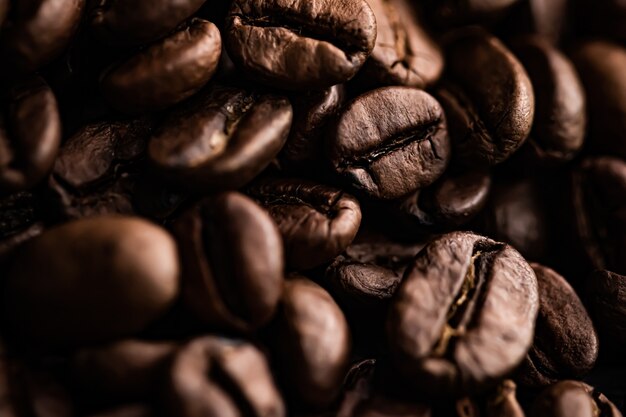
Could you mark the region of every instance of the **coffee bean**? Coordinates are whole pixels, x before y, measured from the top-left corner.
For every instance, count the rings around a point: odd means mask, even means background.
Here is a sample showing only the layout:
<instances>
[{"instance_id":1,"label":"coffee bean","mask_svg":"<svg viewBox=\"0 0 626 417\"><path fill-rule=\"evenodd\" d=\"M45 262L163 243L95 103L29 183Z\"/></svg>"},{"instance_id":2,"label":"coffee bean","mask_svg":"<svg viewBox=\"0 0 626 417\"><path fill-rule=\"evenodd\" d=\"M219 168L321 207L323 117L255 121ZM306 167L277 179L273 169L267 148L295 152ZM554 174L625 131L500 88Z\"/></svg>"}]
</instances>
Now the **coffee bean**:
<instances>
[{"instance_id":1,"label":"coffee bean","mask_svg":"<svg viewBox=\"0 0 626 417\"><path fill-rule=\"evenodd\" d=\"M427 12L428 21L433 23L442 28L447 28L472 23L488 23L504 14L510 8L519 1L517 0L465 0L461 1L453 0L425 0L422 5Z\"/></svg>"},{"instance_id":2,"label":"coffee bean","mask_svg":"<svg viewBox=\"0 0 626 417\"><path fill-rule=\"evenodd\" d=\"M605 417L621 417L622 415L614 404L601 393L597 391L592 387L582 382L567 380L558 383L544 390L534 403L530 413L530 417L559 417L563 416L590 417L594 416Z\"/></svg>"},{"instance_id":3,"label":"coffee bean","mask_svg":"<svg viewBox=\"0 0 626 417\"><path fill-rule=\"evenodd\" d=\"M537 281L531 268L512 247L470 233L456 232L445 235L429 244L415 259L408 269L392 303L387 323L389 344L395 359L397 371L409 378L411 383L428 395L441 396L452 396L484 391L513 370L520 364L531 345L538 308Z\"/></svg>"},{"instance_id":4,"label":"coffee bean","mask_svg":"<svg viewBox=\"0 0 626 417\"><path fill-rule=\"evenodd\" d=\"M569 11L571 2L567 0L554 0L549 2L542 0L527 0L517 2L508 15L498 26L499 30L507 34L529 34L538 35L544 38L551 44L558 44L561 39L566 35L569 28Z\"/></svg>"},{"instance_id":5,"label":"coffee bean","mask_svg":"<svg viewBox=\"0 0 626 417\"><path fill-rule=\"evenodd\" d=\"M439 47L425 30L419 21L409 2L405 0L367 0L376 18L377 28L376 44L362 71L361 82L380 85L401 85L424 88L433 84L439 77L443 69L443 55Z\"/></svg>"},{"instance_id":6,"label":"coffee bean","mask_svg":"<svg viewBox=\"0 0 626 417\"><path fill-rule=\"evenodd\" d=\"M607 342L617 342L619 346L626 347L626 277L616 273L604 270L600 270L592 273L587 280L587 297L593 314L596 319L597 324L603 333L602 336L607 336Z\"/></svg>"},{"instance_id":7,"label":"coffee bean","mask_svg":"<svg viewBox=\"0 0 626 417\"><path fill-rule=\"evenodd\" d=\"M530 133L533 121L535 101L531 83L524 68L508 49L496 38L479 28L467 28L455 32L447 37L446 56L447 66L442 85L437 91L437 95L445 110L452 144L458 162L467 166L492 165L502 162L510 157L524 142Z\"/></svg>"},{"instance_id":8,"label":"coffee bean","mask_svg":"<svg viewBox=\"0 0 626 417\"><path fill-rule=\"evenodd\" d=\"M450 414L460 417L525 417L524 412L516 396L517 385L512 381L507 379L502 381L499 385L484 397L476 398L465 397L456 401L454 412Z\"/></svg>"},{"instance_id":9,"label":"coffee bean","mask_svg":"<svg viewBox=\"0 0 626 417\"><path fill-rule=\"evenodd\" d=\"M178 293L178 263L174 241L164 230L142 220L122 217L102 217L72 222L55 228L28 242L19 253L7 278L4 299L4 311L13 333L21 338L35 342L39 348L73 346L114 339L138 332L169 308Z\"/></svg>"},{"instance_id":10,"label":"coffee bean","mask_svg":"<svg viewBox=\"0 0 626 417\"><path fill-rule=\"evenodd\" d=\"M589 121L589 133L588 144L591 151L600 154L606 154L626 158L626 92L626 75L623 70L626 60L626 49L616 44L602 41L590 41L580 45L572 53L572 59L579 73L586 92Z\"/></svg>"},{"instance_id":11,"label":"coffee bean","mask_svg":"<svg viewBox=\"0 0 626 417\"><path fill-rule=\"evenodd\" d=\"M545 39L538 37L528 37L519 39L514 43L513 50L524 66L533 85L536 106L532 132L527 144L541 157L559 160L567 160L572 158L582 147L586 129L586 118L585 95L582 85L572 63Z\"/></svg>"},{"instance_id":12,"label":"coffee bean","mask_svg":"<svg viewBox=\"0 0 626 417\"><path fill-rule=\"evenodd\" d=\"M292 108L287 100L278 96L257 94L234 88L216 87L205 91L167 116L151 139L149 146L149 157L158 169L177 186L198 192L238 188L246 184L263 170L279 152L286 140L292 120Z\"/></svg>"},{"instance_id":13,"label":"coffee bean","mask_svg":"<svg viewBox=\"0 0 626 417\"><path fill-rule=\"evenodd\" d=\"M2 32L0 36L0 54L4 63L9 63L5 70L29 73L37 70L59 55L69 43L77 28L85 5L85 0L20 0L11 2L10 11L7 15L7 19L2 26Z\"/></svg>"},{"instance_id":14,"label":"coffee bean","mask_svg":"<svg viewBox=\"0 0 626 417\"><path fill-rule=\"evenodd\" d=\"M304 90L323 89L349 80L358 72L374 47L376 36L376 19L366 0L344 0L340 3L334 0L299 0L295 1L275 0L234 0L228 14L226 31L226 44L230 56L237 65L260 81L283 89Z\"/></svg>"},{"instance_id":15,"label":"coffee bean","mask_svg":"<svg viewBox=\"0 0 626 417\"><path fill-rule=\"evenodd\" d=\"M278 314L273 325L273 336L271 341L273 361L278 370L284 389L292 395L295 403L315 408L322 408L330 404L338 395L347 367L350 348L350 336L348 326L342 312L327 292L315 283L301 276L291 276L285 283Z\"/></svg>"},{"instance_id":16,"label":"coffee bean","mask_svg":"<svg viewBox=\"0 0 626 417\"><path fill-rule=\"evenodd\" d=\"M149 2L142 0L128 0L124 1L106 0L98 0L90 12L90 22L93 33L103 42L114 45L125 46L135 45L149 42L165 35L202 6L205 0L161 0Z\"/></svg>"},{"instance_id":17,"label":"coffee bean","mask_svg":"<svg viewBox=\"0 0 626 417\"><path fill-rule=\"evenodd\" d=\"M183 295L185 303L198 317L208 324L218 327L246 331L255 330L267 323L274 313L282 291L284 262L281 237L278 229L268 214L260 207L247 197L235 192L230 192L217 195L198 204L182 215L173 226L179 245L183 274Z\"/></svg>"},{"instance_id":18,"label":"coffee bean","mask_svg":"<svg viewBox=\"0 0 626 417\"><path fill-rule=\"evenodd\" d=\"M328 142L328 155L335 171L353 187L372 197L380 199L390 199L402 197L432 183L443 174L450 158L450 144L447 132L442 108L434 98L425 92L417 89L401 87L388 87L371 91L357 98L348 104Z\"/></svg>"},{"instance_id":19,"label":"coffee bean","mask_svg":"<svg viewBox=\"0 0 626 417\"><path fill-rule=\"evenodd\" d=\"M590 371L593 367L597 358L599 345L598 338L591 319L581 301L566 280L552 269L536 264L530 264L538 279L539 299L539 308L533 344L521 367L517 378L520 383L526 386L546 386L554 383L562 379L580 378Z\"/></svg>"},{"instance_id":20,"label":"coffee bean","mask_svg":"<svg viewBox=\"0 0 626 417\"><path fill-rule=\"evenodd\" d=\"M232 416L248 415L254 417L284 417L286 413L284 404L274 384L271 373L265 358L254 346L246 342L209 336L193 340L179 350L172 361L167 382L167 410L173 415L181 417L200 417L209 415Z\"/></svg>"},{"instance_id":21,"label":"coffee bean","mask_svg":"<svg viewBox=\"0 0 626 417\"><path fill-rule=\"evenodd\" d=\"M52 167L60 144L61 134L61 127L59 113L55 96L45 82L40 77L32 77L27 80L13 87L8 97L8 105L5 115L0 114L0 193L30 189L44 178Z\"/></svg>"},{"instance_id":22,"label":"coffee bean","mask_svg":"<svg viewBox=\"0 0 626 417\"><path fill-rule=\"evenodd\" d=\"M112 105L119 110L128 113L139 113L164 109L182 101L200 90L210 79L216 71L221 51L221 40L219 31L215 25L207 21L195 18L183 25L175 32L127 60L115 65L104 73L101 82L102 93Z\"/></svg>"},{"instance_id":23,"label":"coffee bean","mask_svg":"<svg viewBox=\"0 0 626 417\"><path fill-rule=\"evenodd\" d=\"M257 182L247 189L247 193L267 210L276 223L282 235L287 265L294 269L309 269L329 261L339 254L352 242L358 231L361 220L361 213L358 201L341 190L312 182L294 179L265 179Z\"/></svg>"}]
</instances>

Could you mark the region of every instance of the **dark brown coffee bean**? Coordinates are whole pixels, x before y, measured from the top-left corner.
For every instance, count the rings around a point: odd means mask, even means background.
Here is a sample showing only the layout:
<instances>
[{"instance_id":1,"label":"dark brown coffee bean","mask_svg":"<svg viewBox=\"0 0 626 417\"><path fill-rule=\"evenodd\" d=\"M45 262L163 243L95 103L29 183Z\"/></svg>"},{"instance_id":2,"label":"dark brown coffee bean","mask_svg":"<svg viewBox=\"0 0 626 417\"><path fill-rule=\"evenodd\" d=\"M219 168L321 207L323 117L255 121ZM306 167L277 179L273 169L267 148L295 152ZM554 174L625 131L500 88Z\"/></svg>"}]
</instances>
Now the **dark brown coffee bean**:
<instances>
[{"instance_id":1,"label":"dark brown coffee bean","mask_svg":"<svg viewBox=\"0 0 626 417\"><path fill-rule=\"evenodd\" d=\"M267 179L256 182L246 192L265 207L278 226L283 238L287 266L296 269L309 269L331 260L345 249L356 236L361 222L361 213L358 201L341 190L307 181L295 179Z\"/></svg>"},{"instance_id":2,"label":"dark brown coffee bean","mask_svg":"<svg viewBox=\"0 0 626 417\"><path fill-rule=\"evenodd\" d=\"M524 412L516 396L517 385L511 380L503 380L499 385L485 396L478 398L465 397L456 401L454 412L450 414L460 417L525 417Z\"/></svg>"},{"instance_id":3,"label":"dark brown coffee bean","mask_svg":"<svg viewBox=\"0 0 626 417\"><path fill-rule=\"evenodd\" d=\"M179 351L174 358L169 373L166 398L167 408L172 415L180 417L235 416L246 415L252 417L283 417L287 414L282 399L274 384L271 373L265 358L253 345L244 342L209 336L191 341Z\"/></svg>"},{"instance_id":4,"label":"dark brown coffee bean","mask_svg":"<svg viewBox=\"0 0 626 417\"><path fill-rule=\"evenodd\" d=\"M538 37L528 37L519 39L514 43L513 50L526 69L532 83L535 99L535 116L531 135L527 143L539 157L560 160L567 160L572 158L582 147L586 129L586 111L584 90L572 63L545 39Z\"/></svg>"},{"instance_id":5,"label":"dark brown coffee bean","mask_svg":"<svg viewBox=\"0 0 626 417\"><path fill-rule=\"evenodd\" d=\"M512 34L537 35L544 38L551 44L558 44L569 29L569 23L571 5L572 1L568 0L554 0L550 1L540 0L525 0L523 1L518 1L514 7L510 11L507 16L498 26L499 30L505 34Z\"/></svg>"},{"instance_id":6,"label":"dark brown coffee bean","mask_svg":"<svg viewBox=\"0 0 626 417\"><path fill-rule=\"evenodd\" d=\"M61 126L58 108L54 94L41 78L33 77L15 86L8 95L9 102L5 115L0 114L0 193L29 189L42 180L52 167L60 144L61 134Z\"/></svg>"},{"instance_id":7,"label":"dark brown coffee bean","mask_svg":"<svg viewBox=\"0 0 626 417\"><path fill-rule=\"evenodd\" d=\"M604 395L585 383L577 381L566 380L558 383L544 390L539 397L535 400L530 413L530 417L622 417L622 415L615 405Z\"/></svg>"},{"instance_id":8,"label":"dark brown coffee bean","mask_svg":"<svg viewBox=\"0 0 626 417\"><path fill-rule=\"evenodd\" d=\"M517 0L426 0L419 4L428 12L427 17L429 22L436 25L441 28L448 28L471 23L488 23L493 20L498 18L519 1Z\"/></svg>"},{"instance_id":9,"label":"dark brown coffee bean","mask_svg":"<svg viewBox=\"0 0 626 417\"><path fill-rule=\"evenodd\" d=\"M321 89L345 82L357 73L373 49L376 37L376 19L366 0L299 0L295 1L275 0L234 0L229 13L225 37L229 55L236 64L258 80L283 89L306 90Z\"/></svg>"},{"instance_id":10,"label":"dark brown coffee bean","mask_svg":"<svg viewBox=\"0 0 626 417\"><path fill-rule=\"evenodd\" d=\"M178 294L178 261L174 241L164 230L143 220L121 217L102 217L72 222L50 230L26 244L17 256L13 268L8 274L4 297L4 311L9 320L12 332L22 338L35 342L38 348L77 345L114 339L138 332L168 309Z\"/></svg>"},{"instance_id":11,"label":"dark brown coffee bean","mask_svg":"<svg viewBox=\"0 0 626 417\"><path fill-rule=\"evenodd\" d=\"M249 198L236 192L230 192L215 196L198 204L182 215L174 225L174 232L178 240L183 272L183 295L185 304L203 321L216 327L246 331L256 330L271 319L282 292L284 263L282 243L279 230L266 212Z\"/></svg>"},{"instance_id":12,"label":"dark brown coffee bean","mask_svg":"<svg viewBox=\"0 0 626 417\"><path fill-rule=\"evenodd\" d=\"M34 72L58 56L69 43L78 26L86 0L18 0L11 2L10 11L2 27L2 31L0 35L0 55L11 70L27 72Z\"/></svg>"},{"instance_id":13,"label":"dark brown coffee bean","mask_svg":"<svg viewBox=\"0 0 626 417\"><path fill-rule=\"evenodd\" d=\"M551 269L537 264L530 264L538 279L539 299L539 313L537 319L533 344L518 373L517 379L523 385L536 387L550 385L562 379L580 378L590 371L593 367L597 358L599 345L598 338L592 322L585 308L573 289L564 278Z\"/></svg>"},{"instance_id":14,"label":"dark brown coffee bean","mask_svg":"<svg viewBox=\"0 0 626 417\"><path fill-rule=\"evenodd\" d=\"M389 342L398 372L410 378L410 382L428 395L451 396L483 391L511 372L520 364L531 345L538 308L537 282L533 271L523 258L510 246L468 233L456 232L445 235L429 244L416 258L408 269L392 303L387 323Z\"/></svg>"},{"instance_id":15,"label":"dark brown coffee bean","mask_svg":"<svg viewBox=\"0 0 626 417\"><path fill-rule=\"evenodd\" d=\"M443 55L439 47L421 25L411 4L405 0L367 0L376 18L377 28L376 44L362 71L361 82L377 85L401 85L424 88L433 84L439 77L443 69Z\"/></svg>"},{"instance_id":16,"label":"dark brown coffee bean","mask_svg":"<svg viewBox=\"0 0 626 417\"><path fill-rule=\"evenodd\" d=\"M588 144L591 151L601 154L606 154L626 158L626 74L623 70L626 64L626 48L612 43L601 41L591 41L582 44L572 52L572 59L579 73L585 89L589 116L589 135Z\"/></svg>"},{"instance_id":17,"label":"dark brown coffee bean","mask_svg":"<svg viewBox=\"0 0 626 417\"><path fill-rule=\"evenodd\" d=\"M90 21L93 32L101 41L110 44L124 46L136 45L154 40L166 34L201 7L205 0L162 0L147 2L143 0L126 0L122 1L110 0L98 0L90 13Z\"/></svg>"},{"instance_id":18,"label":"dark brown coffee bean","mask_svg":"<svg viewBox=\"0 0 626 417\"><path fill-rule=\"evenodd\" d=\"M450 145L443 110L437 101L424 91L405 87L387 87L368 92L348 104L328 142L328 155L335 171L345 179L350 185L374 198L385 199L399 198L432 183L443 174L450 157Z\"/></svg>"},{"instance_id":19,"label":"dark brown coffee bean","mask_svg":"<svg viewBox=\"0 0 626 417\"><path fill-rule=\"evenodd\" d=\"M602 337L607 336L607 342L613 343L617 342L620 347L626 347L626 277L610 271L603 270L601 271L596 271L587 279L587 290L586 294L589 301L590 307L599 328L602 332Z\"/></svg>"},{"instance_id":20,"label":"dark brown coffee bean","mask_svg":"<svg viewBox=\"0 0 626 417\"><path fill-rule=\"evenodd\" d=\"M446 111L448 126L457 161L465 166L493 165L508 159L525 141L531 130L534 113L534 97L531 83L523 67L506 47L496 38L479 28L468 28L457 31L448 37L446 51L446 71L443 85L437 92L439 98Z\"/></svg>"},{"instance_id":21,"label":"dark brown coffee bean","mask_svg":"<svg viewBox=\"0 0 626 417\"><path fill-rule=\"evenodd\" d=\"M287 99L278 96L253 94L239 89L220 87L214 87L202 93L170 114L164 121L151 140L149 146L149 156L158 169L180 187L202 193L213 190L236 189L246 184L267 167L285 143L292 120L292 109Z\"/></svg>"},{"instance_id":22,"label":"dark brown coffee bean","mask_svg":"<svg viewBox=\"0 0 626 417\"><path fill-rule=\"evenodd\" d=\"M216 71L221 51L221 40L219 31L213 23L200 19L194 18L169 36L157 42L131 58L108 69L101 81L101 86L104 96L116 109L128 113L139 113L164 109L182 101L200 90L210 79Z\"/></svg>"},{"instance_id":23,"label":"dark brown coffee bean","mask_svg":"<svg viewBox=\"0 0 626 417\"><path fill-rule=\"evenodd\" d=\"M322 408L330 404L337 396L341 387L341 383L347 369L350 346L350 334L344 315L328 293L315 283L300 276L292 276L285 283L279 311L274 323L273 336L270 341L272 348L273 362L277 368L285 390L290 393L297 404L303 404L315 408Z\"/></svg>"},{"instance_id":24,"label":"dark brown coffee bean","mask_svg":"<svg viewBox=\"0 0 626 417\"><path fill-rule=\"evenodd\" d=\"M79 350L74 356L71 364L72 378L80 393L81 401L88 401L92 404L105 401L109 402L147 400L161 388L160 384L165 375L167 362L178 348L175 342L149 342L137 340L124 340L107 345Z\"/></svg>"}]
</instances>

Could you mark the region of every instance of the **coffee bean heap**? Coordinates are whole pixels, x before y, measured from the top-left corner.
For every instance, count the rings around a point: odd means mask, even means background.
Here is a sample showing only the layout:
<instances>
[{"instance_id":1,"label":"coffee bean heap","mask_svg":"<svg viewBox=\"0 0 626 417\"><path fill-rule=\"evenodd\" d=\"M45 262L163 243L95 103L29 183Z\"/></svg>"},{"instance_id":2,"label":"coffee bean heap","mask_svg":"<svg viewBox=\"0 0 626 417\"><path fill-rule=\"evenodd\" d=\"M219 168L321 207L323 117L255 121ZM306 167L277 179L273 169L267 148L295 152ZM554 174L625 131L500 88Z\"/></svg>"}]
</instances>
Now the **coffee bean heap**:
<instances>
[{"instance_id":1,"label":"coffee bean heap","mask_svg":"<svg viewBox=\"0 0 626 417\"><path fill-rule=\"evenodd\" d=\"M0 0L0 417L621 417L626 391L626 2L613 0Z\"/></svg>"}]
</instances>

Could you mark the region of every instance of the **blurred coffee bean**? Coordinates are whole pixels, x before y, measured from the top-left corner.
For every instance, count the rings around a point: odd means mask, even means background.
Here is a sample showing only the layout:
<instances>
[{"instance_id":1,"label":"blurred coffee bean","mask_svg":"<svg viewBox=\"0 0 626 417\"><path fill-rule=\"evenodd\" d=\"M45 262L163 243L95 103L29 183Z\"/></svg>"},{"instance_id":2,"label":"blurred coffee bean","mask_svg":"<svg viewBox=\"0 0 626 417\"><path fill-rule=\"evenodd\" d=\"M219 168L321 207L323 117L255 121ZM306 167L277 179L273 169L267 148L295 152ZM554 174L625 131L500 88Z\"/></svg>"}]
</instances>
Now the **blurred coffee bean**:
<instances>
[{"instance_id":1,"label":"blurred coffee bean","mask_svg":"<svg viewBox=\"0 0 626 417\"><path fill-rule=\"evenodd\" d=\"M366 0L343 0L340 4L333 0L298 0L294 1L274 0L233 0L225 30L226 44L230 56L237 65L257 80L282 89L301 90L323 89L349 80L358 72L374 48L376 37L376 19Z\"/></svg>"},{"instance_id":2,"label":"blurred coffee bean","mask_svg":"<svg viewBox=\"0 0 626 417\"><path fill-rule=\"evenodd\" d=\"M253 345L240 341L209 336L193 340L179 350L172 361L167 382L166 408L171 415L180 417L235 416L245 415L253 417L283 417L287 414L281 396L274 384L271 373L265 358Z\"/></svg>"},{"instance_id":3,"label":"blurred coffee bean","mask_svg":"<svg viewBox=\"0 0 626 417\"><path fill-rule=\"evenodd\" d=\"M272 362L276 367L283 389L290 394L295 405L322 408L333 402L339 393L341 383L347 369L350 346L350 332L343 313L326 291L316 284L301 276L291 276L285 283L278 314L274 322L270 341L272 356Z\"/></svg>"},{"instance_id":4,"label":"blurred coffee bean","mask_svg":"<svg viewBox=\"0 0 626 417\"><path fill-rule=\"evenodd\" d=\"M234 189L243 186L266 168L283 146L287 138L292 118L292 108L287 100L278 96L257 94L234 88L211 87L167 115L151 139L149 146L149 158L163 174L179 187L202 193L214 190Z\"/></svg>"},{"instance_id":5,"label":"blurred coffee bean","mask_svg":"<svg viewBox=\"0 0 626 417\"><path fill-rule=\"evenodd\" d=\"M454 412L448 414L460 417L526 417L516 395L516 384L511 380L505 379L495 388L486 395L479 398L464 397L456 401Z\"/></svg>"},{"instance_id":6,"label":"blurred coffee bean","mask_svg":"<svg viewBox=\"0 0 626 417\"><path fill-rule=\"evenodd\" d=\"M530 133L533 121L535 101L531 83L524 68L508 49L496 38L480 28L471 27L459 30L448 36L446 40L446 69L441 87L436 92L445 110L455 158L460 164L470 167L500 163L509 158L524 142Z\"/></svg>"},{"instance_id":7,"label":"blurred coffee bean","mask_svg":"<svg viewBox=\"0 0 626 417\"><path fill-rule=\"evenodd\" d=\"M182 101L200 90L210 79L216 71L221 51L221 39L219 31L213 23L200 19L194 18L167 37L149 46L144 50L130 58L109 68L101 78L102 91L107 100L117 109L124 112L134 114L164 109Z\"/></svg>"},{"instance_id":8,"label":"blurred coffee bean","mask_svg":"<svg viewBox=\"0 0 626 417\"><path fill-rule=\"evenodd\" d=\"M443 111L440 105L432 96L418 89L402 87L387 87L371 91L360 96L347 105L328 141L328 156L335 170L349 185L373 198L382 199L392 199L404 196L432 183L442 175L447 166L450 156L450 144Z\"/></svg>"},{"instance_id":9,"label":"blurred coffee bean","mask_svg":"<svg viewBox=\"0 0 626 417\"><path fill-rule=\"evenodd\" d=\"M585 308L573 289L562 276L551 269L538 264L531 264L537 278L539 294L539 311L537 319L533 344L517 375L517 379L522 385L536 387L550 385L562 379L580 378L592 369L598 356L599 342L594 326Z\"/></svg>"},{"instance_id":10,"label":"blurred coffee bean","mask_svg":"<svg viewBox=\"0 0 626 417\"><path fill-rule=\"evenodd\" d=\"M190 16L204 4L206 0L160 0L156 1L132 0L117 1L113 0L97 0L89 14L91 29L98 39L105 43L121 46L130 46L149 42L165 35L172 30L181 22Z\"/></svg>"},{"instance_id":11,"label":"blurred coffee bean","mask_svg":"<svg viewBox=\"0 0 626 417\"><path fill-rule=\"evenodd\" d=\"M128 217L102 217L72 222L52 229L27 243L20 251L7 278L4 294L3 309L9 323L11 333L22 339L33 342L37 348L73 346L107 341L136 333L167 310L178 294L178 261L174 241L164 230L143 220Z\"/></svg>"},{"instance_id":12,"label":"blurred coffee bean","mask_svg":"<svg viewBox=\"0 0 626 417\"><path fill-rule=\"evenodd\" d=\"M134 404L132 405L126 405L102 412L99 412L95 414L89 415L89 417L154 417L157 415L149 406L141 404Z\"/></svg>"},{"instance_id":13,"label":"blurred coffee bean","mask_svg":"<svg viewBox=\"0 0 626 417\"><path fill-rule=\"evenodd\" d=\"M361 213L358 201L353 197L339 189L304 180L290 179L264 179L254 183L246 192L267 210L276 223L282 235L287 265L294 269L309 269L329 261L342 252L352 241L358 232L361 220Z\"/></svg>"},{"instance_id":14,"label":"blurred coffee bean","mask_svg":"<svg viewBox=\"0 0 626 417\"><path fill-rule=\"evenodd\" d=\"M513 50L526 69L532 83L535 99L535 116L531 133L526 145L540 159L550 159L559 161L572 159L575 154L581 149L586 131L586 118L585 95L582 85L572 63L544 38L538 37L525 37L517 40L513 45Z\"/></svg>"},{"instance_id":15,"label":"blurred coffee bean","mask_svg":"<svg viewBox=\"0 0 626 417\"><path fill-rule=\"evenodd\" d=\"M440 28L444 29L466 24L471 23L488 23L502 16L512 5L516 4L518 0L425 0L419 4L425 9L428 21Z\"/></svg>"},{"instance_id":16,"label":"blurred coffee bean","mask_svg":"<svg viewBox=\"0 0 626 417\"><path fill-rule=\"evenodd\" d=\"M566 380L553 385L542 392L540 396L534 402L530 413L530 417L615 417L621 417L622 415L614 404L601 393L597 391L592 387L582 382Z\"/></svg>"},{"instance_id":17,"label":"blurred coffee bean","mask_svg":"<svg viewBox=\"0 0 626 417\"><path fill-rule=\"evenodd\" d=\"M1 70L10 73L17 72L32 73L55 58L67 47L79 24L86 0L13 0L10 5L9 12L0 32L0 56L4 62L9 64Z\"/></svg>"},{"instance_id":18,"label":"blurred coffee bean","mask_svg":"<svg viewBox=\"0 0 626 417\"><path fill-rule=\"evenodd\" d=\"M601 332L601 337L606 337L607 344L617 342L622 348L626 346L626 277L610 271L600 270L592 273L588 278L586 284L586 295L589 302L592 313Z\"/></svg>"},{"instance_id":19,"label":"blurred coffee bean","mask_svg":"<svg viewBox=\"0 0 626 417\"><path fill-rule=\"evenodd\" d=\"M203 321L220 329L226 328L245 332L256 330L268 322L274 313L282 291L284 262L282 242L279 231L272 219L265 211L249 198L236 192L229 192L212 197L196 205L176 220L173 227L179 246L182 266L183 296L185 304Z\"/></svg>"},{"instance_id":20,"label":"blurred coffee bean","mask_svg":"<svg viewBox=\"0 0 626 417\"><path fill-rule=\"evenodd\" d=\"M14 86L8 94L6 107L0 117L0 194L3 193L30 189L44 178L51 169L59 147L61 138L61 127L59 113L55 96L44 80L38 77L31 77L26 80Z\"/></svg>"},{"instance_id":21,"label":"blurred coffee bean","mask_svg":"<svg viewBox=\"0 0 626 417\"><path fill-rule=\"evenodd\" d=\"M388 338L398 373L405 376L405 380L427 395L441 397L446 397L483 392L511 372L520 364L531 345L538 308L537 280L533 271L523 258L510 246L468 233L456 232L445 235L429 244L415 259L405 274L404 280L396 292L387 322Z\"/></svg>"},{"instance_id":22,"label":"blurred coffee bean","mask_svg":"<svg viewBox=\"0 0 626 417\"><path fill-rule=\"evenodd\" d=\"M571 28L570 16L572 0L520 0L509 11L505 19L498 23L497 27L499 32L506 36L525 35L536 35L546 39L546 41L554 45L558 44Z\"/></svg>"}]
</instances>

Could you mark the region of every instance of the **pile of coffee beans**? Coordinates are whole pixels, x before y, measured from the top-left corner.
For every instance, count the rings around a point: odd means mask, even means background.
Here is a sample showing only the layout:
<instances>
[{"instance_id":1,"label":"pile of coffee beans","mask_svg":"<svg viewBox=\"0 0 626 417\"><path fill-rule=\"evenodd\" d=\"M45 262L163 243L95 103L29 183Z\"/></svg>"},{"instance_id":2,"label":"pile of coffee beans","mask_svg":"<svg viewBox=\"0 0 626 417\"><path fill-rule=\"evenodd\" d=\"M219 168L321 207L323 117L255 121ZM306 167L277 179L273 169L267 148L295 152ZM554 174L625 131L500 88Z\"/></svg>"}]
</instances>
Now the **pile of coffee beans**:
<instances>
[{"instance_id":1,"label":"pile of coffee beans","mask_svg":"<svg viewBox=\"0 0 626 417\"><path fill-rule=\"evenodd\" d=\"M622 417L626 395L626 3L622 0L0 0L0 417Z\"/></svg>"}]
</instances>

